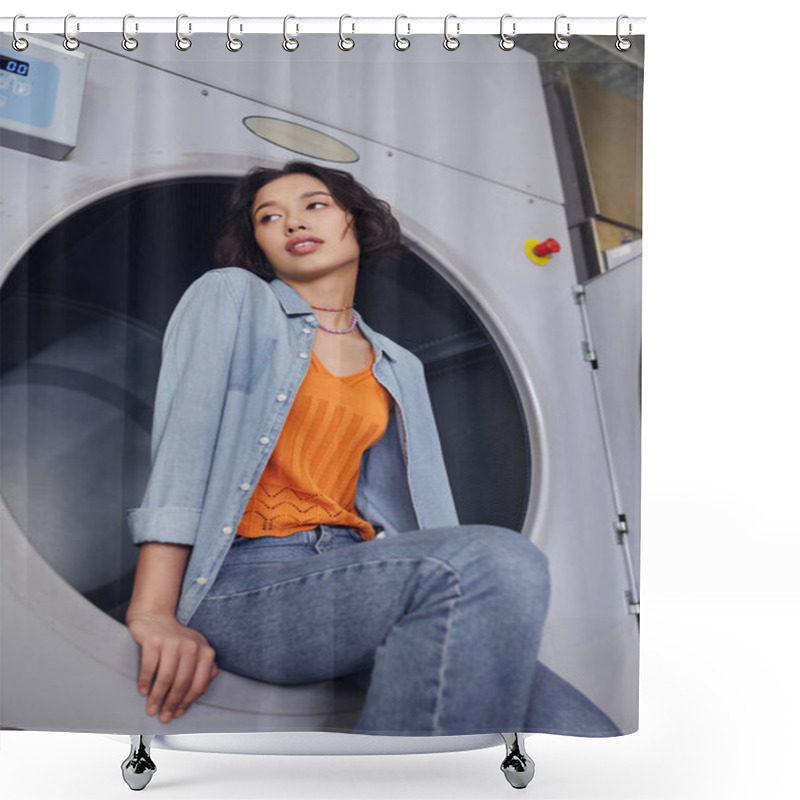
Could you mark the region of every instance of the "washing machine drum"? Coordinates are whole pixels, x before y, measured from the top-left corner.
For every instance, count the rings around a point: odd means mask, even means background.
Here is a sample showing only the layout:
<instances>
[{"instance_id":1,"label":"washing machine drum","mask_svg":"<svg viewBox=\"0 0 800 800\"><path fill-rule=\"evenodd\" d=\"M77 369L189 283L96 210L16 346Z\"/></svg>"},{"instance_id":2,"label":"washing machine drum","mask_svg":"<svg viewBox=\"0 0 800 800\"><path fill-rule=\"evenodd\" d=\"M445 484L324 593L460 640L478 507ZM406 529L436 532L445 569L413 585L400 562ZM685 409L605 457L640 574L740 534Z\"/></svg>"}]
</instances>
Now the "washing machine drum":
<instances>
[{"instance_id":1,"label":"washing machine drum","mask_svg":"<svg viewBox=\"0 0 800 800\"><path fill-rule=\"evenodd\" d=\"M79 211L48 232L10 272L0 291L1 479L3 500L30 543L63 579L105 612L122 621L131 591L136 554L124 522L124 509L140 505L150 468L150 431L163 332L173 308L188 284L213 266L214 235L231 189L231 181L216 179L166 182L120 193ZM532 435L500 347L492 341L478 314L458 293L456 279L418 253L409 252L395 262L364 266L360 273L355 303L370 326L411 350L422 359L461 523L491 523L521 531L530 495Z\"/></svg>"}]
</instances>

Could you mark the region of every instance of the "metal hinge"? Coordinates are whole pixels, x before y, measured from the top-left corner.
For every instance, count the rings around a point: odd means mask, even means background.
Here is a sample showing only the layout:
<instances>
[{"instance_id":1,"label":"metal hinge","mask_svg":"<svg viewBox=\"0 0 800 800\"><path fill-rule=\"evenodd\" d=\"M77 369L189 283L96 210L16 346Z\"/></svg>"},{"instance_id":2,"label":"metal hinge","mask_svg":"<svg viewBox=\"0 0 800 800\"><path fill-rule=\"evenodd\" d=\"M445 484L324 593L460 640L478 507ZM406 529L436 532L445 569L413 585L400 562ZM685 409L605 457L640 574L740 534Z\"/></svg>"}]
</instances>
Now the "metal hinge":
<instances>
[{"instance_id":1,"label":"metal hinge","mask_svg":"<svg viewBox=\"0 0 800 800\"><path fill-rule=\"evenodd\" d=\"M593 369L598 369L598 364L596 352L593 348L592 349L587 341L582 341L583 356L584 360L590 363Z\"/></svg>"},{"instance_id":2,"label":"metal hinge","mask_svg":"<svg viewBox=\"0 0 800 800\"><path fill-rule=\"evenodd\" d=\"M618 545L622 546L626 562L626 570L628 574L629 587L634 587L634 581L633 566L630 560L630 552L629 541L626 539L629 532L626 515L622 513L619 513L614 523L614 528L616 532ZM639 615L640 611L640 605L638 597L638 593L635 593L633 588L628 588L625 593L629 614Z\"/></svg>"}]
</instances>

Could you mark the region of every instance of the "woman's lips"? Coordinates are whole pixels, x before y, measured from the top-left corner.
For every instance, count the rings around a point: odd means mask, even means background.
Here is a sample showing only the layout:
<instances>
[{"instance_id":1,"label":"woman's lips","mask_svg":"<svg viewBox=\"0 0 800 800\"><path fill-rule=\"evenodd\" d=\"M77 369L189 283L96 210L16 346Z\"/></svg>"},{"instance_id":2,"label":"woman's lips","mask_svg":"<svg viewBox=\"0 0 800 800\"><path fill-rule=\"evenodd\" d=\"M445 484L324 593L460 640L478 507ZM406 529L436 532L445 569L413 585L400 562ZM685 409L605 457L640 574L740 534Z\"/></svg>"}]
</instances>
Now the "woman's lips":
<instances>
[{"instance_id":1,"label":"woman's lips","mask_svg":"<svg viewBox=\"0 0 800 800\"><path fill-rule=\"evenodd\" d=\"M310 252L317 249L323 243L319 241L308 240L297 244L289 248L289 252L295 254L302 254Z\"/></svg>"}]
</instances>

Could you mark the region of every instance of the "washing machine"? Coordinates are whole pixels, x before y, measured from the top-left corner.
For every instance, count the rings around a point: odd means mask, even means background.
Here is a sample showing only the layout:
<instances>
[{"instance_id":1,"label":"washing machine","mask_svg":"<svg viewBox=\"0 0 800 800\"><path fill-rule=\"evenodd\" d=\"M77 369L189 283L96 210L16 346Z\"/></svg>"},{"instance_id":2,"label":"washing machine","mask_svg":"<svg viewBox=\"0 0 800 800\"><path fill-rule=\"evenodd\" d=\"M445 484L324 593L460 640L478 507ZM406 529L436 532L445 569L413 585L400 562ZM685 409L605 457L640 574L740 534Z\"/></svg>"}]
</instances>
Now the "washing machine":
<instances>
[{"instance_id":1,"label":"washing machine","mask_svg":"<svg viewBox=\"0 0 800 800\"><path fill-rule=\"evenodd\" d=\"M197 735L207 735L205 749L245 752L417 752L495 746L498 737L367 737L348 734L364 696L342 681L278 687L222 672L186 716L165 725L146 715L136 685L138 650L123 623L136 561L123 513L140 502L149 473L149 435L164 327L187 285L210 268L216 227L233 181L254 165L277 166L298 157L347 170L393 207L409 251L399 263L360 275L356 298L366 321L422 358L460 521L501 525L527 536L548 554L553 595L540 652L541 664L611 718L621 734L637 730L638 632L638 546L638 457L639 253L582 286L577 283L559 170L536 58L520 48L503 52L494 37L471 37L451 53L433 36L421 36L403 53L385 36L360 36L351 52L340 51L331 35L306 34L291 55L274 35L248 38L240 52L230 53L218 35L196 36L189 51L177 51L172 34L150 34L130 53L121 48L119 34L82 35L79 51L65 52L59 36L32 36L25 54L13 52L7 34L0 41L3 57L22 59L50 78L30 85L47 96L52 118L35 120L2 107L0 240L2 439L2 632L0 712L3 728L154 734L164 747L199 747ZM530 247L552 238L561 250L534 260Z\"/></svg>"}]
</instances>

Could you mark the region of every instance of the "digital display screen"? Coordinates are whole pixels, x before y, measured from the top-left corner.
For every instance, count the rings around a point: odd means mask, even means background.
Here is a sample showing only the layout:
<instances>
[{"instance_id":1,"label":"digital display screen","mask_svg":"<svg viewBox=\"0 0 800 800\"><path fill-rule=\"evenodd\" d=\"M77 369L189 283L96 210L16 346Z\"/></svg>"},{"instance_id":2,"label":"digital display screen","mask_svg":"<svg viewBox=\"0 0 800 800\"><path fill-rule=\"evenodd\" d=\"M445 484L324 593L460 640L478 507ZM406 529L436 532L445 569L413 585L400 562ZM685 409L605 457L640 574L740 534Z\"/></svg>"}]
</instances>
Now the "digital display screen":
<instances>
[{"instance_id":1,"label":"digital display screen","mask_svg":"<svg viewBox=\"0 0 800 800\"><path fill-rule=\"evenodd\" d=\"M0 55L0 69L21 76L28 76L30 64L27 62L11 58L4 55Z\"/></svg>"}]
</instances>

